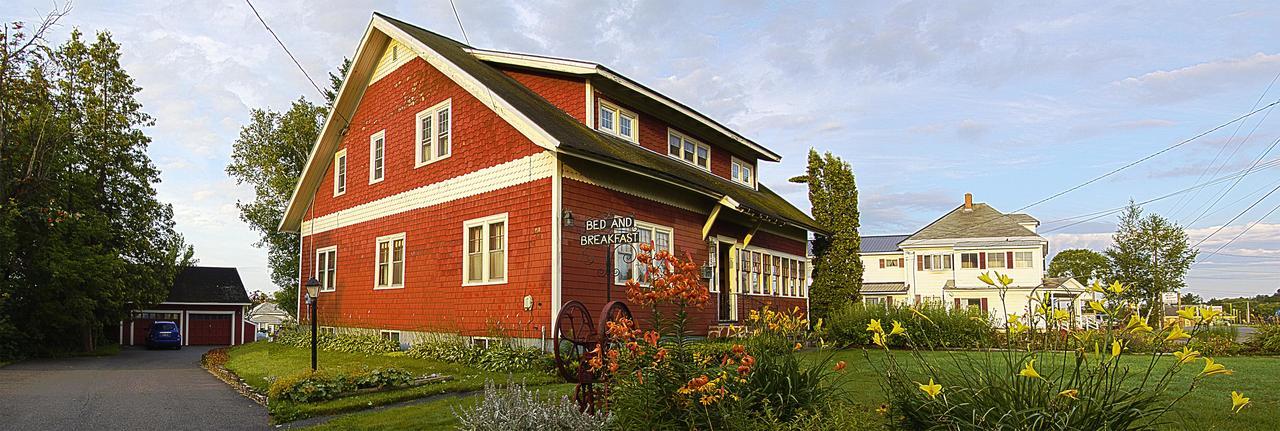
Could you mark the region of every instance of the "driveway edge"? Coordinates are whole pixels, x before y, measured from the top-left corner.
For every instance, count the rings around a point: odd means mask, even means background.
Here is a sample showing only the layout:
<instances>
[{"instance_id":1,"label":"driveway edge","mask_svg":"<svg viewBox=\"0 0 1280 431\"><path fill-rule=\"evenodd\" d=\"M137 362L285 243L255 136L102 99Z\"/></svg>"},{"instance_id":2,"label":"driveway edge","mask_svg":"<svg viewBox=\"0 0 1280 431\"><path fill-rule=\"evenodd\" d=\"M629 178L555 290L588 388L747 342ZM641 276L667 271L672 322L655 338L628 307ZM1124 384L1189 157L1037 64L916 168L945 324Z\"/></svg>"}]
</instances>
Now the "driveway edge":
<instances>
[{"instance_id":1,"label":"driveway edge","mask_svg":"<svg viewBox=\"0 0 1280 431\"><path fill-rule=\"evenodd\" d=\"M267 395L260 393L233 372L225 368L224 364L229 360L229 356L227 352L228 347L222 347L210 350L201 356L201 366L211 374L220 380L229 385L240 394L245 397L264 407L268 407L268 399Z\"/></svg>"}]
</instances>

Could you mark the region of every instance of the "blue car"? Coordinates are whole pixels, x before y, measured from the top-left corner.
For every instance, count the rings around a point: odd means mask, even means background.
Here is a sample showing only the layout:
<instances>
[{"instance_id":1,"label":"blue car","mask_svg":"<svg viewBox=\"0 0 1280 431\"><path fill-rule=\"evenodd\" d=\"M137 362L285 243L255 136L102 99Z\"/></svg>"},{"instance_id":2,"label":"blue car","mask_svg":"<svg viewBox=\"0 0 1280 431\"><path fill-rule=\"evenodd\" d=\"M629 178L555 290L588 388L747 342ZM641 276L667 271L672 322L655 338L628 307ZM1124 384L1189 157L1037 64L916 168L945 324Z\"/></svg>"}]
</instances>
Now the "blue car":
<instances>
[{"instance_id":1,"label":"blue car","mask_svg":"<svg viewBox=\"0 0 1280 431\"><path fill-rule=\"evenodd\" d=\"M146 341L147 348L150 349L161 347L169 347L177 349L181 349L182 341L178 325L174 322L170 321L155 321L150 328Z\"/></svg>"}]
</instances>

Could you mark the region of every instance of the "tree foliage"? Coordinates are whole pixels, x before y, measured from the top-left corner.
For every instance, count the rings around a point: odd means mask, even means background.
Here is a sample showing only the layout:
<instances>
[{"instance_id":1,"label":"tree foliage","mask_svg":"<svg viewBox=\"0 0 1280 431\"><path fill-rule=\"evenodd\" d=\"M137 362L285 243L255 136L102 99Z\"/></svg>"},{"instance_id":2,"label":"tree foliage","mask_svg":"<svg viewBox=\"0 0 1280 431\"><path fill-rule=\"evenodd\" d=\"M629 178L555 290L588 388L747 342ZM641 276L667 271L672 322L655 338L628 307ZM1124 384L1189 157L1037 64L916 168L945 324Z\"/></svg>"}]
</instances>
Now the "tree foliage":
<instances>
[{"instance_id":1,"label":"tree foliage","mask_svg":"<svg viewBox=\"0 0 1280 431\"><path fill-rule=\"evenodd\" d=\"M1053 258L1048 269L1048 276L1053 277L1071 276L1083 284L1088 284L1094 280L1100 280L1106 277L1110 264L1106 256L1100 253L1086 249L1068 249L1060 252Z\"/></svg>"},{"instance_id":2,"label":"tree foliage","mask_svg":"<svg viewBox=\"0 0 1280 431\"><path fill-rule=\"evenodd\" d=\"M299 236L295 233L278 231L283 215L325 118L350 65L350 60L345 60L337 75L330 73L332 88L324 94L328 105L317 105L299 96L284 113L269 109L252 109L249 123L242 127L238 138L234 143L230 162L225 171L240 184L250 184L254 190L254 201L237 203L241 218L260 235L254 246L267 248L272 282L280 288L274 295L277 305L288 313L296 315L299 289Z\"/></svg>"},{"instance_id":3,"label":"tree foliage","mask_svg":"<svg viewBox=\"0 0 1280 431\"><path fill-rule=\"evenodd\" d=\"M0 356L38 355L93 348L105 335L104 329L127 317L130 310L163 301L179 268L192 262L193 251L174 227L172 207L157 200L154 185L159 182L159 172L145 153L151 139L142 132L154 122L134 96L141 90L120 64L121 47L104 31L89 39L76 29L62 46L48 46L42 36L57 16L53 15L28 35L20 22L6 25L0 39Z\"/></svg>"},{"instance_id":4,"label":"tree foliage","mask_svg":"<svg viewBox=\"0 0 1280 431\"><path fill-rule=\"evenodd\" d=\"M816 235L813 244L813 280L810 292L810 311L813 316L825 317L842 305L856 298L861 288L863 269L859 256L860 252L858 197L854 174L849 164L830 153L820 154L812 148L809 154L807 174L797 179L808 184L812 213L818 224L828 229L831 235Z\"/></svg>"},{"instance_id":5,"label":"tree foliage","mask_svg":"<svg viewBox=\"0 0 1280 431\"><path fill-rule=\"evenodd\" d=\"M1131 201L1129 206L1122 212L1117 230L1113 236L1113 246L1104 251L1111 263L1110 278L1130 286L1129 292L1130 298L1147 302L1155 316L1162 315L1161 307L1152 305L1160 304L1162 292L1179 292L1185 285L1184 278L1198 252L1190 246L1186 232L1183 228L1157 214L1150 214L1143 218L1142 209Z\"/></svg>"}]
</instances>

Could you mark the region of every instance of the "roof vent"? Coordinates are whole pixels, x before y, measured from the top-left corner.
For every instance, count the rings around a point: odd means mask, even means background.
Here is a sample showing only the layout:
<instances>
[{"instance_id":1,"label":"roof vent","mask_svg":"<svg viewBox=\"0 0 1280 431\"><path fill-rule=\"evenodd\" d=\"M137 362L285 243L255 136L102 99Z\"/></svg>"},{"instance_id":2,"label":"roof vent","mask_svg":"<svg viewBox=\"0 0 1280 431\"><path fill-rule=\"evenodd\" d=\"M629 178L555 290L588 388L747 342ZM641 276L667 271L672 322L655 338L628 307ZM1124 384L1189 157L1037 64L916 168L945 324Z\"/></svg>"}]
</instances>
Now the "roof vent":
<instances>
[{"instance_id":1,"label":"roof vent","mask_svg":"<svg viewBox=\"0 0 1280 431\"><path fill-rule=\"evenodd\" d=\"M973 208L973 197L971 193L966 193L965 195L964 208L966 210L972 210Z\"/></svg>"}]
</instances>

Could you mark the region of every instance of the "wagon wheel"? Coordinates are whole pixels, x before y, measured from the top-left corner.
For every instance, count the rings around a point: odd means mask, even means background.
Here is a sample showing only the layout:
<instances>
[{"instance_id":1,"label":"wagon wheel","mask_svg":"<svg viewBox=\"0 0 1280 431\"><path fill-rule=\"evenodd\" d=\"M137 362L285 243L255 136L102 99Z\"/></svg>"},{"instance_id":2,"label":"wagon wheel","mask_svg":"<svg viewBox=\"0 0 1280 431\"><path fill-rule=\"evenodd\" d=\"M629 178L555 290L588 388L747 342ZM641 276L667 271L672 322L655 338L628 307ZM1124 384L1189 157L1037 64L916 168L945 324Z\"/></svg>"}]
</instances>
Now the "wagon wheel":
<instances>
[{"instance_id":1,"label":"wagon wheel","mask_svg":"<svg viewBox=\"0 0 1280 431\"><path fill-rule=\"evenodd\" d=\"M557 317L554 339L554 353L557 370L566 381L580 383L589 383L592 379L589 373L581 373L590 351L594 349L598 341L598 335L588 310L583 304L577 301L568 301L562 308Z\"/></svg>"},{"instance_id":2,"label":"wagon wheel","mask_svg":"<svg viewBox=\"0 0 1280 431\"><path fill-rule=\"evenodd\" d=\"M608 332L608 322L617 322L623 318L630 320L634 326L634 319L627 305L621 301L613 301L605 305L602 311L598 331L601 345L605 346L603 350L609 348L615 340Z\"/></svg>"}]
</instances>

